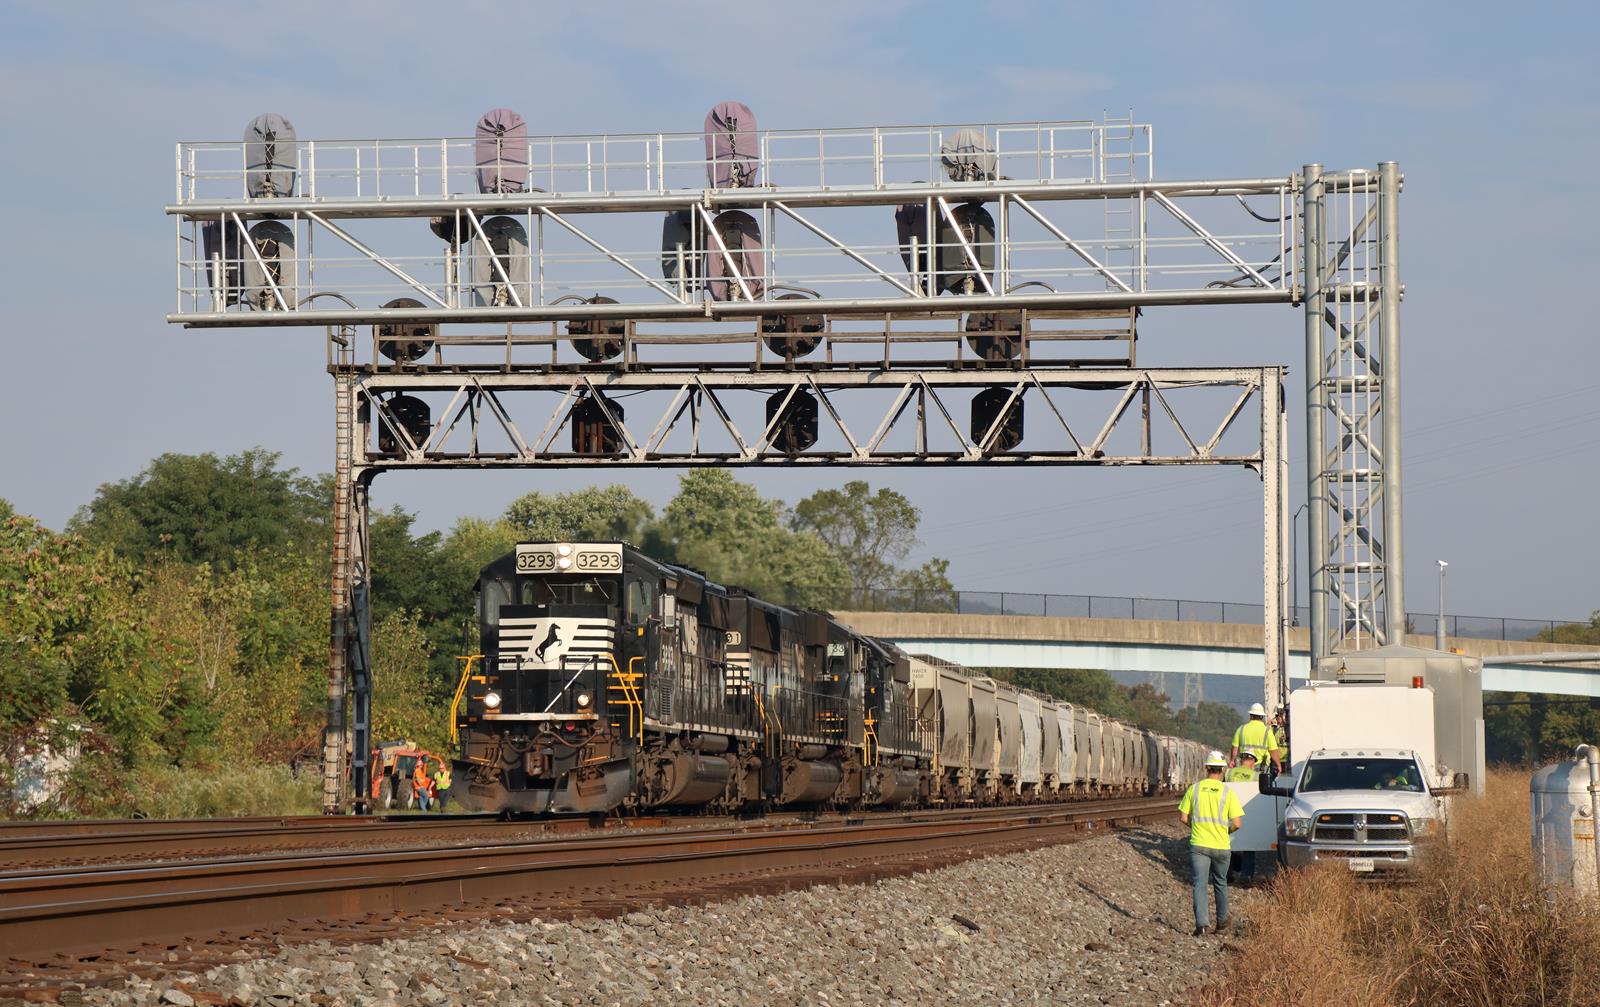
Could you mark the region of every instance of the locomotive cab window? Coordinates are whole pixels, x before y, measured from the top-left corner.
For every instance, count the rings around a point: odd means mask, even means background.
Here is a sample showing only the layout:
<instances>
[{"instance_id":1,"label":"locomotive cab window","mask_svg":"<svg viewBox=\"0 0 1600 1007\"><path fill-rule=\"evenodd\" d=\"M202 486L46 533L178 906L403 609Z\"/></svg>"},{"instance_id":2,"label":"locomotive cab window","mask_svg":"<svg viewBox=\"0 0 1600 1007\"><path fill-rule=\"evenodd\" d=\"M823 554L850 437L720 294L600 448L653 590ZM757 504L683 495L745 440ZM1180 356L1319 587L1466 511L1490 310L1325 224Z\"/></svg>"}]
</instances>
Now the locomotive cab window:
<instances>
[{"instance_id":1,"label":"locomotive cab window","mask_svg":"<svg viewBox=\"0 0 1600 1007\"><path fill-rule=\"evenodd\" d=\"M645 624L654 612L655 602L655 593L654 584L640 580L630 580L627 584L626 607L626 617L628 624L636 626Z\"/></svg>"},{"instance_id":2,"label":"locomotive cab window","mask_svg":"<svg viewBox=\"0 0 1600 1007\"><path fill-rule=\"evenodd\" d=\"M500 580L486 579L482 583L478 597L480 621L484 627L493 628L498 626L500 607L511 604L514 596L515 586Z\"/></svg>"}]
</instances>

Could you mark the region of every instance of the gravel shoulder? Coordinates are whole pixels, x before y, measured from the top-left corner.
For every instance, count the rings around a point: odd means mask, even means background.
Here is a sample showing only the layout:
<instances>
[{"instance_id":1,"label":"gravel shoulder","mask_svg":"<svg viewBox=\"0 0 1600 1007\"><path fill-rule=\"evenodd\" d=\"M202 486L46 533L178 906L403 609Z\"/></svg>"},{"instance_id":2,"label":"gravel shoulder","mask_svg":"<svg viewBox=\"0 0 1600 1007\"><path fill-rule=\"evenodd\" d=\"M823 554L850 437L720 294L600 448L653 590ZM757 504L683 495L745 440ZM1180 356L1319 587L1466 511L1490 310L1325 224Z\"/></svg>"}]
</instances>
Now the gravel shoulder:
<instances>
[{"instance_id":1,"label":"gravel shoulder","mask_svg":"<svg viewBox=\"0 0 1600 1007\"><path fill-rule=\"evenodd\" d=\"M122 990L86 989L83 1002L95 1004L258 1004L333 1007L440 1007L445 1004L620 1005L675 1002L708 1005L916 1005L941 1003L1174 1004L1218 969L1223 940L1192 937L1186 838L1176 826L1157 826L1109 834L1067 845L988 858L866 885L819 887L780 895L743 898L699 907L669 907L629 913L617 919L468 925L377 944L336 945L325 942L286 947L270 958L246 959L199 974L131 980ZM1234 891L1235 916L1246 913L1254 893Z\"/></svg>"}]
</instances>

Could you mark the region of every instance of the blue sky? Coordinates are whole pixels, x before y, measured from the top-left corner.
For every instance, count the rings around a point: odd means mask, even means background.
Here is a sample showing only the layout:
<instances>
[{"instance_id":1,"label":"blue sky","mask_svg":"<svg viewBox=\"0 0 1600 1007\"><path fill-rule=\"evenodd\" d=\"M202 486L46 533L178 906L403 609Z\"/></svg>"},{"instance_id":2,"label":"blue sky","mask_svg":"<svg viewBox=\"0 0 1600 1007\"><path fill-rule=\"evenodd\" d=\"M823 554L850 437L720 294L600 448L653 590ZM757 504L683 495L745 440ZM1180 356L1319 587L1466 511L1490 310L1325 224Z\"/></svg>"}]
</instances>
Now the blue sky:
<instances>
[{"instance_id":1,"label":"blue sky","mask_svg":"<svg viewBox=\"0 0 1600 1007\"><path fill-rule=\"evenodd\" d=\"M131 476L158 452L236 451L260 443L308 472L331 465L331 400L319 330L182 331L161 320L171 305L172 144L181 139L232 139L258 111L286 113L305 137L463 135L481 110L502 103L522 110L534 132L693 130L714 101L740 98L771 128L1095 117L1128 109L1155 126L1159 176L1286 175L1310 160L1344 168L1397 159L1406 175L1402 243L1409 608L1432 608L1434 558L1449 558L1452 611L1577 618L1600 605L1600 537L1593 517L1600 492L1600 346L1582 295L1595 283L1594 204L1581 185L1600 154L1594 7L1480 4L1254 8L1145 3L1137 16L1058 4L918 5L904 3L504 5L352 2L69 4L12 2L0 14L0 211L8 324L0 372L0 497L58 527L104 482ZM949 556L958 587L1256 601L1260 597L1258 482L1245 472L1039 470L965 479L945 473L871 473L924 504L924 554ZM1145 317L1140 359L1147 364L1303 364L1298 308L1168 309ZM386 476L375 502L408 506L426 527L448 527L460 514L493 514L521 491L582 486L584 473ZM852 477L844 470L752 474L763 491L790 500ZM646 472L632 485L659 504L670 495L675 475ZM1298 505L1302 433L1290 435Z\"/></svg>"}]
</instances>

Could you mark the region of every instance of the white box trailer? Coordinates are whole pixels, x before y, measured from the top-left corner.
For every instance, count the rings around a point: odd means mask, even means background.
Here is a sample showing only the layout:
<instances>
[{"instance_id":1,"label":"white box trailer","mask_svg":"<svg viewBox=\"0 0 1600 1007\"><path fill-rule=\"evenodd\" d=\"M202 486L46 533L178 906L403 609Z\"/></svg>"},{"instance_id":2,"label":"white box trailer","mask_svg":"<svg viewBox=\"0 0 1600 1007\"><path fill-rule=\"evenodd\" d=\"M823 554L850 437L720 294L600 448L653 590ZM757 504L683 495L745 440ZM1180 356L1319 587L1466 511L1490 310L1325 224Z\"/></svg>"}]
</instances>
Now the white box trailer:
<instances>
[{"instance_id":1,"label":"white box trailer","mask_svg":"<svg viewBox=\"0 0 1600 1007\"><path fill-rule=\"evenodd\" d=\"M1290 694L1290 774L1298 776L1298 768L1312 751L1339 749L1406 749L1416 752L1431 780L1437 778L1435 715L1435 696L1431 689L1391 685L1312 682Z\"/></svg>"}]
</instances>

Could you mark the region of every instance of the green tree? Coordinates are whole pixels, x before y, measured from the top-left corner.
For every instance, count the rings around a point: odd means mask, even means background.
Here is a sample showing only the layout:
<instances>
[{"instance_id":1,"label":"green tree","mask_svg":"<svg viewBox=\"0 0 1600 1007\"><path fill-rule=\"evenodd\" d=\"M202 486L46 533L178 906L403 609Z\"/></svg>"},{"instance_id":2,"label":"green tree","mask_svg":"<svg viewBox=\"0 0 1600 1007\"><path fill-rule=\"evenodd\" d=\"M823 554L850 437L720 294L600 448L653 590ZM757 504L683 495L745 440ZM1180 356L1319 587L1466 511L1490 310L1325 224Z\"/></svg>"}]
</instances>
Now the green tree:
<instances>
[{"instance_id":1,"label":"green tree","mask_svg":"<svg viewBox=\"0 0 1600 1007\"><path fill-rule=\"evenodd\" d=\"M9 501L0 496L0 524L13 516L15 512L13 507Z\"/></svg>"},{"instance_id":2,"label":"green tree","mask_svg":"<svg viewBox=\"0 0 1600 1007\"><path fill-rule=\"evenodd\" d=\"M188 696L160 657L133 589L133 571L125 561L73 534L55 534L28 518L13 516L0 523L0 728L0 772L9 794L18 760L33 752L79 747L100 771L99 787L107 796L119 790L121 772L139 763L164 758L164 734Z\"/></svg>"},{"instance_id":3,"label":"green tree","mask_svg":"<svg viewBox=\"0 0 1600 1007\"><path fill-rule=\"evenodd\" d=\"M650 540L667 559L702 571L714 580L743 587L765 597L800 604L827 604L850 584L850 573L844 561L817 535L784 527L784 506L780 500L763 498L753 487L736 479L726 469L696 469L682 476L677 493L669 503Z\"/></svg>"},{"instance_id":4,"label":"green tree","mask_svg":"<svg viewBox=\"0 0 1600 1007\"><path fill-rule=\"evenodd\" d=\"M258 448L224 458L208 453L199 455L163 454L152 461L141 473L127 480L101 485L94 499L74 516L68 528L138 564L159 552L185 563L231 564L246 549L311 551L327 538L328 482L278 468L279 454Z\"/></svg>"},{"instance_id":5,"label":"green tree","mask_svg":"<svg viewBox=\"0 0 1600 1007\"><path fill-rule=\"evenodd\" d=\"M1167 735L1179 735L1178 725L1170 708L1170 698L1151 683L1139 683L1129 689L1129 700L1133 710L1133 723L1143 728Z\"/></svg>"},{"instance_id":6,"label":"green tree","mask_svg":"<svg viewBox=\"0 0 1600 1007\"><path fill-rule=\"evenodd\" d=\"M1540 631L1530 638L1534 641L1564 644L1600 645L1600 611L1596 611L1591 614L1589 622L1556 626Z\"/></svg>"},{"instance_id":7,"label":"green tree","mask_svg":"<svg viewBox=\"0 0 1600 1007\"><path fill-rule=\"evenodd\" d=\"M927 612L954 612L957 607L957 594L948 576L949 561L934 557L920 567L904 571L898 579L899 597L895 600L908 611Z\"/></svg>"},{"instance_id":8,"label":"green tree","mask_svg":"<svg viewBox=\"0 0 1600 1007\"><path fill-rule=\"evenodd\" d=\"M503 518L523 540L584 541L622 541L641 546L655 515L650 505L622 485L579 489L565 493L550 494L534 491L520 497L508 506Z\"/></svg>"},{"instance_id":9,"label":"green tree","mask_svg":"<svg viewBox=\"0 0 1600 1007\"><path fill-rule=\"evenodd\" d=\"M1184 708L1175 714L1176 733L1184 737L1201 742L1215 749L1226 751L1230 745L1233 732L1240 723L1240 716L1234 708L1226 704L1204 701L1194 706Z\"/></svg>"},{"instance_id":10,"label":"green tree","mask_svg":"<svg viewBox=\"0 0 1600 1007\"><path fill-rule=\"evenodd\" d=\"M917 543L916 532L922 512L901 493L884 487L874 493L866 481L852 480L839 489L821 489L797 503L789 522L794 531L812 533L847 563L855 604L860 604L875 589L902 587L903 575L899 566ZM922 568L920 577L942 576L942 568Z\"/></svg>"},{"instance_id":11,"label":"green tree","mask_svg":"<svg viewBox=\"0 0 1600 1007\"><path fill-rule=\"evenodd\" d=\"M224 715L223 748L232 757L282 764L310 756L318 749L325 715L328 649L328 570L324 558L294 554L267 554L245 552L229 575L243 593L236 610L240 701L229 703Z\"/></svg>"},{"instance_id":12,"label":"green tree","mask_svg":"<svg viewBox=\"0 0 1600 1007\"><path fill-rule=\"evenodd\" d=\"M407 739L438 754L448 750L448 697L431 670L431 645L416 612L395 611L375 622L372 633L373 686L372 709L372 728L374 741Z\"/></svg>"},{"instance_id":13,"label":"green tree","mask_svg":"<svg viewBox=\"0 0 1600 1007\"><path fill-rule=\"evenodd\" d=\"M436 531L417 536L413 532L416 517L395 505L390 511L374 513L369 519L369 550L371 562L372 611L374 622L396 611L417 612L425 624L447 617L458 601L449 597L449 585L443 581L442 535Z\"/></svg>"},{"instance_id":14,"label":"green tree","mask_svg":"<svg viewBox=\"0 0 1600 1007\"><path fill-rule=\"evenodd\" d=\"M414 534L415 516L396 506L369 519L369 540L372 559L372 619L375 624L398 612L412 613L429 642L433 673L440 683L454 682L455 658L463 646L470 617L474 577L458 578L439 532Z\"/></svg>"},{"instance_id":15,"label":"green tree","mask_svg":"<svg viewBox=\"0 0 1600 1007\"><path fill-rule=\"evenodd\" d=\"M1532 765L1569 757L1578 744L1596 742L1600 737L1600 701L1579 699L1569 696L1520 693L1494 693L1485 700L1484 710L1486 757L1490 763Z\"/></svg>"},{"instance_id":16,"label":"green tree","mask_svg":"<svg viewBox=\"0 0 1600 1007\"><path fill-rule=\"evenodd\" d=\"M1062 701L1084 706L1102 715L1133 722L1136 714L1129 690L1121 686L1104 671L1089 669L1026 669L992 669L984 673L1034 691L1044 693Z\"/></svg>"}]
</instances>

